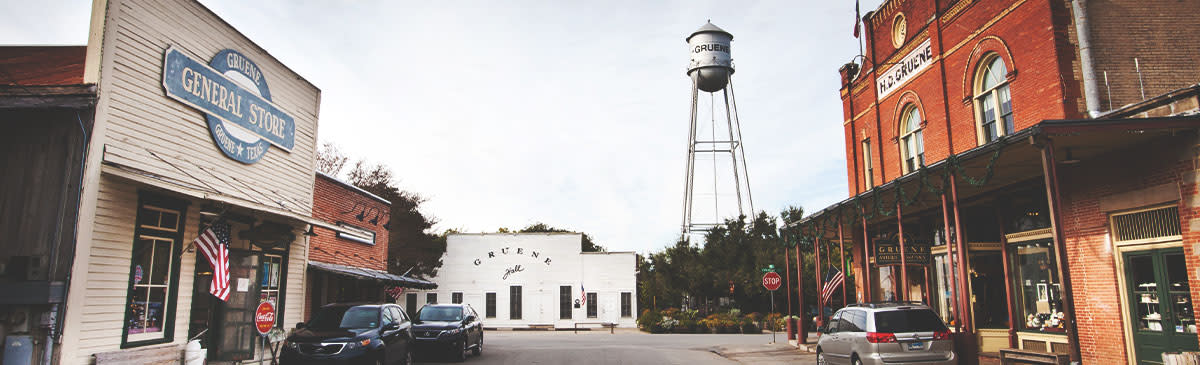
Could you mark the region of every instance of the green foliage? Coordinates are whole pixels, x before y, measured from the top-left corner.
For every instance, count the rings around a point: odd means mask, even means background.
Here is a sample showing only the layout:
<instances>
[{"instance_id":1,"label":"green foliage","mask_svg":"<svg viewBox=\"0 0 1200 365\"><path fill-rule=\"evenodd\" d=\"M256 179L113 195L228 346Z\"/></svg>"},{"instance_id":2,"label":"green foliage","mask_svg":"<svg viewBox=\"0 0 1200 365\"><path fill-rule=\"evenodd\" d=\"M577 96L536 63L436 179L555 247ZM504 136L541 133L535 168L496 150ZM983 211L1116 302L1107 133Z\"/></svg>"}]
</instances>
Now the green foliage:
<instances>
[{"instance_id":1,"label":"green foliage","mask_svg":"<svg viewBox=\"0 0 1200 365\"><path fill-rule=\"evenodd\" d=\"M520 233L555 233L559 232L572 233L582 233L582 252L606 252L606 249L602 246L597 245L587 233L577 232L550 226L544 223L539 222L530 225L517 232ZM501 233L506 233L509 229L501 227Z\"/></svg>"}]
</instances>

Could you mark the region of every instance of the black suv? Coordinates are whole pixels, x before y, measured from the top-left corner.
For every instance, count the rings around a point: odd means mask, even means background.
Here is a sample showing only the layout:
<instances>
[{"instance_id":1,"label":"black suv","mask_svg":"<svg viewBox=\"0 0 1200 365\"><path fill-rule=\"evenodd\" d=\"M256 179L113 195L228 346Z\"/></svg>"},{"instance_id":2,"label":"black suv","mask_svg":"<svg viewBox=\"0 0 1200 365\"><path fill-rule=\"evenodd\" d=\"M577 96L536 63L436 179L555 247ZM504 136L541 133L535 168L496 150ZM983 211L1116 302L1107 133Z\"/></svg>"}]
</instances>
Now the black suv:
<instances>
[{"instance_id":1,"label":"black suv","mask_svg":"<svg viewBox=\"0 0 1200 365\"><path fill-rule=\"evenodd\" d=\"M318 309L309 322L297 324L296 329L286 340L281 356L281 364L341 363L352 364L389 364L393 363L410 364L413 337L411 331L412 323L400 306L392 304L329 304Z\"/></svg>"},{"instance_id":2,"label":"black suv","mask_svg":"<svg viewBox=\"0 0 1200 365\"><path fill-rule=\"evenodd\" d=\"M422 352L429 350L449 351L456 361L464 361L468 350L477 356L481 354L483 343L483 325L478 315L471 306L464 304L429 304L421 308L415 318L413 329L417 348Z\"/></svg>"}]
</instances>

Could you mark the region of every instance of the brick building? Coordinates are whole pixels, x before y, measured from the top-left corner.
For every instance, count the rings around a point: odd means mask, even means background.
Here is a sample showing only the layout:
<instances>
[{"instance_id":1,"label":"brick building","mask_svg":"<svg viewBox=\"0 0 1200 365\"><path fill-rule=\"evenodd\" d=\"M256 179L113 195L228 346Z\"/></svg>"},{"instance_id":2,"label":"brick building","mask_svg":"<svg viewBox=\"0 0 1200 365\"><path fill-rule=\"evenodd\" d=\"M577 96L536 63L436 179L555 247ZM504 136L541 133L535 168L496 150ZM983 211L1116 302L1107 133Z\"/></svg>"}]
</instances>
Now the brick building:
<instances>
[{"instance_id":1,"label":"brick building","mask_svg":"<svg viewBox=\"0 0 1200 365\"><path fill-rule=\"evenodd\" d=\"M309 318L313 309L334 302L389 302L395 299L389 297L388 290L395 288L414 288L427 289L436 288L435 283L387 273L390 202L380 197L323 173L317 172L314 187L313 217L329 223L341 230L315 227L310 241L308 281L305 290L310 305L306 306L305 318Z\"/></svg>"},{"instance_id":2,"label":"brick building","mask_svg":"<svg viewBox=\"0 0 1200 365\"><path fill-rule=\"evenodd\" d=\"M1196 212L1198 102L1200 74L1200 24L1184 18L1200 9L1197 2L1023 0L890 0L863 16L865 53L841 67L847 175L850 197L788 226L786 233L807 246L817 241L836 249L839 239L851 248L858 301L909 300L928 302L961 334L956 337L963 351L991 356L1003 348L1068 353L1086 363L1161 361L1161 352L1198 349L1192 298L1200 281L1200 262L1195 251L1200 225Z\"/></svg>"}]
</instances>

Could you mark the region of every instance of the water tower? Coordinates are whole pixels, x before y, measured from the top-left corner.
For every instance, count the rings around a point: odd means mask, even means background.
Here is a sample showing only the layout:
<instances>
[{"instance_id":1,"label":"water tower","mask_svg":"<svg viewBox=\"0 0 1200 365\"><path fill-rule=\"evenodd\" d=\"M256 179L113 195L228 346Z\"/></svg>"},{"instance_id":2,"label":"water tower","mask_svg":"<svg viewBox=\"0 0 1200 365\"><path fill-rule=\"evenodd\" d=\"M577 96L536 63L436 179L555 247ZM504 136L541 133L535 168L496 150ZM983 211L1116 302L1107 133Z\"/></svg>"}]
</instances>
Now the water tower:
<instances>
[{"instance_id":1,"label":"water tower","mask_svg":"<svg viewBox=\"0 0 1200 365\"><path fill-rule=\"evenodd\" d=\"M686 182L682 230L686 233L699 233L723 224L724 219L744 215L753 215L754 211L731 77L735 71L731 56L732 35L709 22L686 38L691 56L687 74L692 82L692 92L686 173ZM723 119L725 123L718 123L718 119ZM711 178L711 190L707 185ZM716 99L718 92L723 98Z\"/></svg>"}]
</instances>

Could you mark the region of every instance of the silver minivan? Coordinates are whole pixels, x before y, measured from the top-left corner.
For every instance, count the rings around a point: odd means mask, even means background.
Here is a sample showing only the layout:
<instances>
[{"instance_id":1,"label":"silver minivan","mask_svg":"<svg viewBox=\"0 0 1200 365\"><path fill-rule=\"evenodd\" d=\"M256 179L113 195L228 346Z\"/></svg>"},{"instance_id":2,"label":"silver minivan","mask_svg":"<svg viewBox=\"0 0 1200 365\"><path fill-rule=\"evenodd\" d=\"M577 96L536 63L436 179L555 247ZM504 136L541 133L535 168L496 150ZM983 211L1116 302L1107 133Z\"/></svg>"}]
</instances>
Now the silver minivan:
<instances>
[{"instance_id":1,"label":"silver minivan","mask_svg":"<svg viewBox=\"0 0 1200 365\"><path fill-rule=\"evenodd\" d=\"M845 364L864 365L907 363L938 364L955 364L957 360L949 330L939 316L927 306L919 303L899 303L886 303L853 304L834 313L824 328L817 344L817 358L819 364Z\"/></svg>"}]
</instances>

